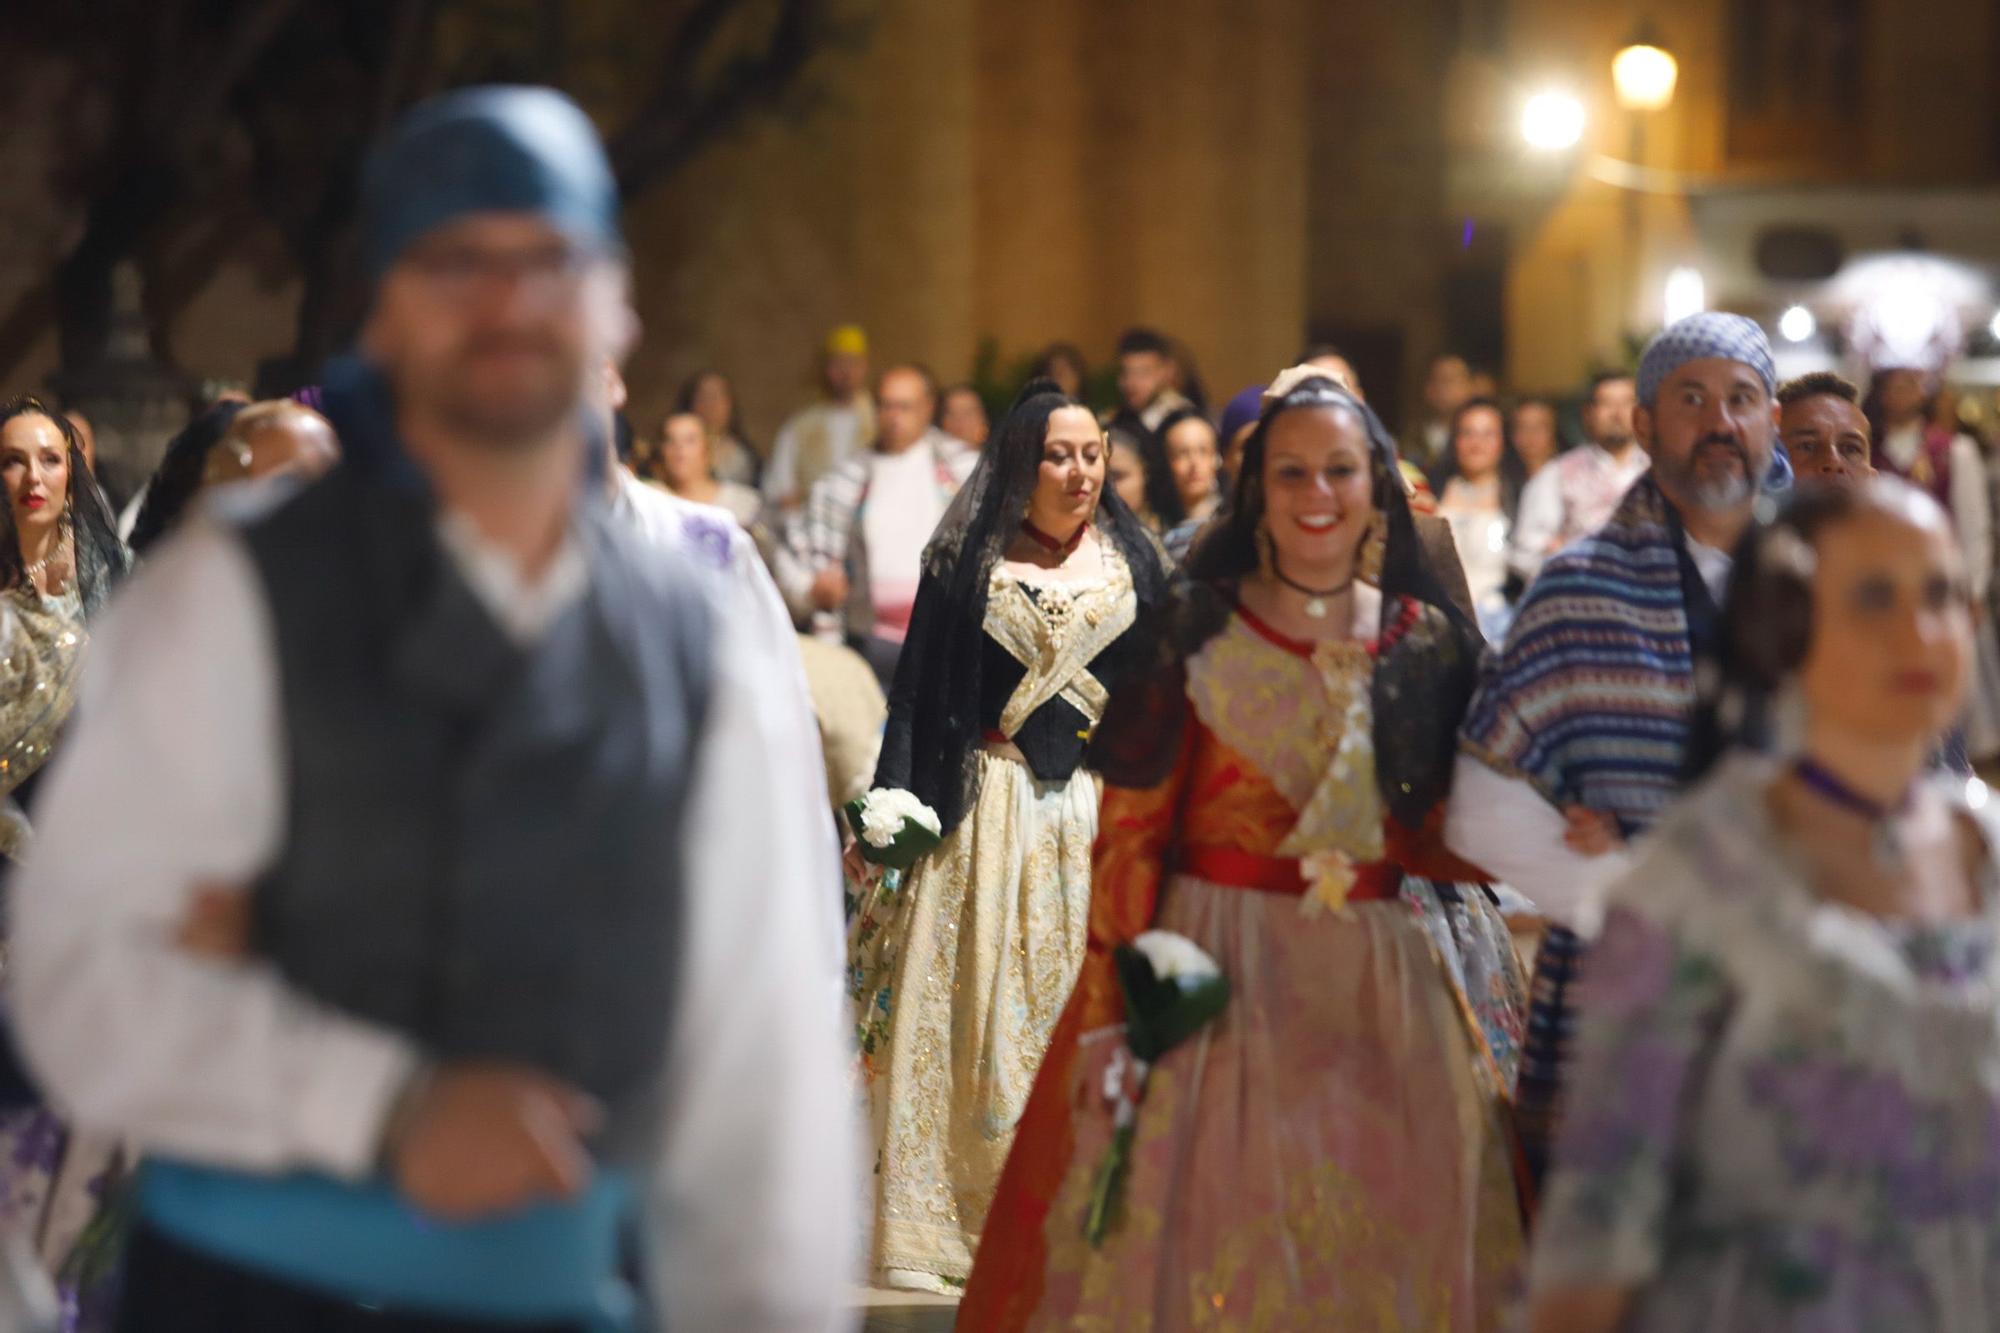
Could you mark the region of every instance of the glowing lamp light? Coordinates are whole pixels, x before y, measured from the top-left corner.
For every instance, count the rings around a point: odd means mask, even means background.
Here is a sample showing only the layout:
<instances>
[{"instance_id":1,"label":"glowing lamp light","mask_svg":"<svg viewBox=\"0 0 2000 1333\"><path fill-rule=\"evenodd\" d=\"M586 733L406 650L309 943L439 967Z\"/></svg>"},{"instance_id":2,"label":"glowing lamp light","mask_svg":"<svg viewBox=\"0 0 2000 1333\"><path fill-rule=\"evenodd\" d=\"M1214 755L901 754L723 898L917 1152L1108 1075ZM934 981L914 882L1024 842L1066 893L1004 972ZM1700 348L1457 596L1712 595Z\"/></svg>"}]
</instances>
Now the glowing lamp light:
<instances>
[{"instance_id":1,"label":"glowing lamp light","mask_svg":"<svg viewBox=\"0 0 2000 1333\"><path fill-rule=\"evenodd\" d=\"M1812 312L1802 305L1793 305L1784 311L1779 320L1778 329L1782 338L1791 343L1803 343L1813 338L1817 331L1817 322Z\"/></svg>"},{"instance_id":2,"label":"glowing lamp light","mask_svg":"<svg viewBox=\"0 0 2000 1333\"><path fill-rule=\"evenodd\" d=\"M1550 91L1533 95L1524 105L1521 124L1522 135L1529 146L1539 151L1558 152L1573 148L1580 142L1587 120L1587 114L1583 105L1576 97L1565 93Z\"/></svg>"},{"instance_id":3,"label":"glowing lamp light","mask_svg":"<svg viewBox=\"0 0 2000 1333\"><path fill-rule=\"evenodd\" d=\"M1991 321L1988 327L1990 336L1996 341L2000 341L2000 312L1996 312Z\"/></svg>"},{"instance_id":4,"label":"glowing lamp light","mask_svg":"<svg viewBox=\"0 0 2000 1333\"><path fill-rule=\"evenodd\" d=\"M1673 269L1666 279L1663 301L1663 318L1665 325L1670 325L1706 309L1705 281L1699 271L1691 267L1681 266Z\"/></svg>"},{"instance_id":5,"label":"glowing lamp light","mask_svg":"<svg viewBox=\"0 0 2000 1333\"><path fill-rule=\"evenodd\" d=\"M1612 65L1613 82L1620 106L1632 111L1660 111L1671 105L1677 84L1678 66L1673 54L1651 41L1640 39L1628 45L1617 54Z\"/></svg>"},{"instance_id":6,"label":"glowing lamp light","mask_svg":"<svg viewBox=\"0 0 2000 1333\"><path fill-rule=\"evenodd\" d=\"M1938 371L1962 354L1969 321L1977 317L1982 324L1995 305L1991 281L1983 273L1962 262L1904 250L1861 256L1850 262L1829 284L1826 299L1849 310L1845 339L1856 363L1872 368L1899 367Z\"/></svg>"},{"instance_id":7,"label":"glowing lamp light","mask_svg":"<svg viewBox=\"0 0 2000 1333\"><path fill-rule=\"evenodd\" d=\"M1986 784L1976 777L1967 779L1965 794L1967 806L1976 811L1983 808L1988 800L1989 790Z\"/></svg>"}]
</instances>

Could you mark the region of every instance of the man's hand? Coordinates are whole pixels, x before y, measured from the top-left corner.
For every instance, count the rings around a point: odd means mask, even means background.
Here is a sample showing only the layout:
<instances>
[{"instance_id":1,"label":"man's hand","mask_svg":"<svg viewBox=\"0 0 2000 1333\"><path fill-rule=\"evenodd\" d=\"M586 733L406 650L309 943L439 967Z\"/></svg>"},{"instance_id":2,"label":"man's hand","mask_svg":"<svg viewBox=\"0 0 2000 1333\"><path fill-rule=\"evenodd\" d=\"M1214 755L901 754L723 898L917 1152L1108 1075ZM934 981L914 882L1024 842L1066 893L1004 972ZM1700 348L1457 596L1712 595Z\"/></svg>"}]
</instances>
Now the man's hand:
<instances>
[{"instance_id":1,"label":"man's hand","mask_svg":"<svg viewBox=\"0 0 2000 1333\"><path fill-rule=\"evenodd\" d=\"M848 579L843 569L838 566L830 566L820 571L815 578L809 593L810 600L815 607L823 611L837 610L846 603L850 591Z\"/></svg>"},{"instance_id":2,"label":"man's hand","mask_svg":"<svg viewBox=\"0 0 2000 1333\"><path fill-rule=\"evenodd\" d=\"M199 957L222 961L241 960L249 955L251 940L251 908L249 891L242 889L213 884L196 886L176 934L176 943L181 950Z\"/></svg>"},{"instance_id":3,"label":"man's hand","mask_svg":"<svg viewBox=\"0 0 2000 1333\"><path fill-rule=\"evenodd\" d=\"M1581 856L1592 857L1608 853L1624 846L1624 841L1616 822L1611 816L1580 805L1572 805L1564 808L1564 816L1568 826L1563 839L1570 850Z\"/></svg>"},{"instance_id":4,"label":"man's hand","mask_svg":"<svg viewBox=\"0 0 2000 1333\"><path fill-rule=\"evenodd\" d=\"M398 1188L416 1208L446 1221L467 1221L517 1209L544 1197L571 1198L588 1186L593 1168L582 1141L601 1124L602 1111L592 1098L539 1072L520 1066L481 1063L444 1066L417 1088L391 1123L386 1149Z\"/></svg>"}]
</instances>

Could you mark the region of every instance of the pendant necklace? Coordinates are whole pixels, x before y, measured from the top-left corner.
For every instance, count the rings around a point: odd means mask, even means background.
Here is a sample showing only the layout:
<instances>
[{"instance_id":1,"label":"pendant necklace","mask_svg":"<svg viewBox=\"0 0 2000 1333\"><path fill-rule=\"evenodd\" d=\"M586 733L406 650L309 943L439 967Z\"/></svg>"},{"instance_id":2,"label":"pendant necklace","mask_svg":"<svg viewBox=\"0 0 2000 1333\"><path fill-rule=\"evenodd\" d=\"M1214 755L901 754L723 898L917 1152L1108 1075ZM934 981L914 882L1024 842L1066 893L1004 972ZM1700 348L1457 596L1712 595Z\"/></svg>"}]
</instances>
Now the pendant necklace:
<instances>
[{"instance_id":1,"label":"pendant necklace","mask_svg":"<svg viewBox=\"0 0 2000 1333\"><path fill-rule=\"evenodd\" d=\"M40 559L27 564L24 571L30 584L39 595L55 596L60 594L61 589L54 589L45 595L41 593L41 580L53 559L64 552L65 543L59 538L55 546Z\"/></svg>"},{"instance_id":2,"label":"pendant necklace","mask_svg":"<svg viewBox=\"0 0 2000 1333\"><path fill-rule=\"evenodd\" d=\"M1830 803L1861 817L1874 825L1874 852L1880 863L1890 867L1899 865L1902 859L1894 824L1895 817L1908 811L1912 803L1914 786L1893 808L1857 791L1829 769L1810 757L1801 756L1793 764L1793 773L1807 788Z\"/></svg>"},{"instance_id":3,"label":"pendant necklace","mask_svg":"<svg viewBox=\"0 0 2000 1333\"><path fill-rule=\"evenodd\" d=\"M1089 525L1087 522L1080 524L1074 533L1066 540L1055 538L1042 531L1031 521L1023 519L1022 531L1041 547L1053 554L1065 557L1077 550Z\"/></svg>"},{"instance_id":4,"label":"pendant necklace","mask_svg":"<svg viewBox=\"0 0 2000 1333\"><path fill-rule=\"evenodd\" d=\"M1273 573L1277 579L1291 589L1307 596L1308 600L1304 607L1305 615L1316 620L1325 619L1329 613L1326 599L1338 596L1348 590L1354 582L1353 574L1332 588L1322 590L1310 588L1288 577L1277 564L1274 557L1271 563Z\"/></svg>"}]
</instances>

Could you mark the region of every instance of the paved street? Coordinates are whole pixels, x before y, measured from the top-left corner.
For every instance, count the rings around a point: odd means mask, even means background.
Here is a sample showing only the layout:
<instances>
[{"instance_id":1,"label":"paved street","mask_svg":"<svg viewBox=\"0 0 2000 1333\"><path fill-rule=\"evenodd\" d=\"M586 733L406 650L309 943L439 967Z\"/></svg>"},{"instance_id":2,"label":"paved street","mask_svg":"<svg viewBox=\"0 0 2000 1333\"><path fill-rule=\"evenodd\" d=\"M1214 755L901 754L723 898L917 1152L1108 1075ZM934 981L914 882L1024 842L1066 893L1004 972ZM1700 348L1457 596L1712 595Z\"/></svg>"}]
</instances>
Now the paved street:
<instances>
[{"instance_id":1,"label":"paved street","mask_svg":"<svg viewBox=\"0 0 2000 1333\"><path fill-rule=\"evenodd\" d=\"M924 1294L871 1290L864 1297L867 1313L861 1333L949 1333L954 1324L956 1301L950 1298Z\"/></svg>"}]
</instances>

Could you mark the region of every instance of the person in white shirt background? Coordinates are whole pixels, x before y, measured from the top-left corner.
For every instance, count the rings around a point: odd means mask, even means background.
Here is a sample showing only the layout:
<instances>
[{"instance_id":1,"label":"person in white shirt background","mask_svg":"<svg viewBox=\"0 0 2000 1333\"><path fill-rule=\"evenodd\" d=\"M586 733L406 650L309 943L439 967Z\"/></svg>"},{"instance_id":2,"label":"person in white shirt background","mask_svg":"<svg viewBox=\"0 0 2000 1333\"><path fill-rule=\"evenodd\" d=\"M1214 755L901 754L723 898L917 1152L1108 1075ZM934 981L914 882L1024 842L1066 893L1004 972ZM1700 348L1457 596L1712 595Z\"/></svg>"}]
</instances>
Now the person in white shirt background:
<instances>
[{"instance_id":1,"label":"person in white shirt background","mask_svg":"<svg viewBox=\"0 0 2000 1333\"><path fill-rule=\"evenodd\" d=\"M1451 525L1453 539L1477 613L1481 633L1491 641L1504 635L1510 611L1506 596L1508 540L1525 482L1525 467L1509 437L1506 418L1499 404L1490 398L1474 398L1461 405L1451 418L1445 453L1428 480L1437 498L1437 514Z\"/></svg>"},{"instance_id":2,"label":"person in white shirt background","mask_svg":"<svg viewBox=\"0 0 2000 1333\"><path fill-rule=\"evenodd\" d=\"M1127 330L1120 338L1116 348L1118 393L1120 400L1115 416L1138 422L1147 431L1155 433L1168 414L1194 403L1174 386L1180 372L1172 339L1153 329L1140 327Z\"/></svg>"},{"instance_id":3,"label":"person in white shirt background","mask_svg":"<svg viewBox=\"0 0 2000 1333\"><path fill-rule=\"evenodd\" d=\"M790 514L804 505L820 478L867 447L876 430L874 405L867 391L870 370L868 337L862 328L845 324L831 331L825 340L820 363L821 399L799 410L780 427L760 481L766 499L780 514Z\"/></svg>"},{"instance_id":4,"label":"person in white shirt background","mask_svg":"<svg viewBox=\"0 0 2000 1333\"><path fill-rule=\"evenodd\" d=\"M1568 447L1559 427L1557 406L1551 399L1537 396L1517 399L1509 414L1510 437L1521 460L1529 482Z\"/></svg>"},{"instance_id":5,"label":"person in white shirt background","mask_svg":"<svg viewBox=\"0 0 2000 1333\"><path fill-rule=\"evenodd\" d=\"M369 361L329 369L327 403L349 460L320 483L248 496L169 543L104 621L77 730L45 794L43 840L17 889L12 1002L31 1065L81 1122L128 1136L149 1156L126 1280L126 1328L154 1330L605 1328L833 1329L846 1326L856 1173L821 825L773 837L771 801L805 766L767 701L801 682L714 579L606 518L589 424L600 364L623 354L634 332L611 178L588 120L548 90L479 88L425 103L378 150L363 197L375 302L363 338ZM645 1313L614 1300L627 1235L645 1256ZM329 862L327 831L354 817L376 829ZM436 862L384 854L409 843L439 851ZM366 784L337 777L373 754ZM401 901L429 903L415 932Z\"/></svg>"},{"instance_id":6,"label":"person in white shirt background","mask_svg":"<svg viewBox=\"0 0 2000 1333\"><path fill-rule=\"evenodd\" d=\"M777 563L779 584L796 616L824 641L845 642L869 660L886 690L907 633L922 568L922 553L934 529L981 455L933 426L937 393L933 376L920 366L905 364L886 369L877 384L878 433L872 448L846 461L818 481L804 510L789 526L787 540Z\"/></svg>"},{"instance_id":7,"label":"person in white shirt background","mask_svg":"<svg viewBox=\"0 0 2000 1333\"><path fill-rule=\"evenodd\" d=\"M666 416L646 450L646 480L691 503L724 509L745 529L754 528L763 507L762 494L747 486L717 477L713 465L712 443L699 417L691 412L676 412Z\"/></svg>"},{"instance_id":8,"label":"person in white shirt background","mask_svg":"<svg viewBox=\"0 0 2000 1333\"><path fill-rule=\"evenodd\" d=\"M1427 472L1440 462L1448 448L1450 419L1467 399L1475 396L1472 371L1465 358L1454 353L1444 353L1433 359L1427 372L1423 394L1424 414L1406 433L1401 445L1403 458Z\"/></svg>"},{"instance_id":9,"label":"person in white shirt background","mask_svg":"<svg viewBox=\"0 0 2000 1333\"><path fill-rule=\"evenodd\" d=\"M712 368L699 371L684 381L675 399L675 411L692 413L701 421L709 440L713 470L718 480L757 489L764 463L746 436L734 387L727 374Z\"/></svg>"},{"instance_id":10,"label":"person in white shirt background","mask_svg":"<svg viewBox=\"0 0 2000 1333\"><path fill-rule=\"evenodd\" d=\"M1533 475L1522 493L1510 541L1508 566L1523 584L1531 582L1549 556L1605 523L1631 486L1650 467L1650 459L1634 435L1633 418L1636 401L1633 377L1623 373L1606 373L1593 378L1587 390L1582 415L1586 443L1557 456Z\"/></svg>"},{"instance_id":11,"label":"person in white shirt background","mask_svg":"<svg viewBox=\"0 0 2000 1333\"><path fill-rule=\"evenodd\" d=\"M983 448L991 432L991 424L985 403L978 389L970 383L959 383L948 388L942 393L935 425L946 434L961 441L975 451Z\"/></svg>"}]
</instances>

